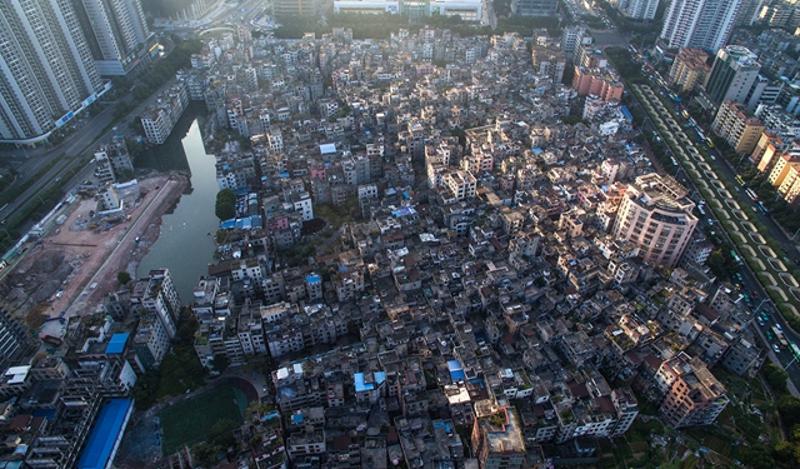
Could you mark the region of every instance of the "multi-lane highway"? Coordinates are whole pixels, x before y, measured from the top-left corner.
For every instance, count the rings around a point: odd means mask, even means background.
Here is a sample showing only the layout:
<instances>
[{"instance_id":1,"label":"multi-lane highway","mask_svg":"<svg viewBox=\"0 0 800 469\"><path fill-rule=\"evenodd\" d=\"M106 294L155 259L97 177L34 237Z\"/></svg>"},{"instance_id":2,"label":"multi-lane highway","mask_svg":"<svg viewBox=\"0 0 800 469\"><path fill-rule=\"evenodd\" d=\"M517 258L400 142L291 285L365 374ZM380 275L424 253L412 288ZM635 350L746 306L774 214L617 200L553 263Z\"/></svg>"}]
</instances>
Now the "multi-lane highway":
<instances>
[{"instance_id":1,"label":"multi-lane highway","mask_svg":"<svg viewBox=\"0 0 800 469\"><path fill-rule=\"evenodd\" d=\"M35 180L31 181L26 190L0 210L0 227L19 210L38 198L41 193L55 184L59 184L69 189L89 178L93 171L93 166L90 160L90 151L94 145L110 141L112 135L116 132L126 133L130 131L130 123L144 111L146 107L156 99L160 89L147 99L140 103L125 116L117 121L115 127L109 127L109 123L113 122L116 106L109 106L101 112L92 118L60 145L54 147L34 158L37 162L37 168L43 168L52 165L46 172ZM61 179L66 171L79 165L83 165L77 173L68 182ZM30 220L25 226L19 227L20 231L30 228L37 220ZM162 89L171 85L173 81L169 81ZM124 98L132 101L133 97Z\"/></svg>"},{"instance_id":2,"label":"multi-lane highway","mask_svg":"<svg viewBox=\"0 0 800 469\"><path fill-rule=\"evenodd\" d=\"M786 369L794 385L800 385L800 366L796 363L800 355L800 349L795 349L800 342L800 336L793 331L775 308L776 303L785 314L796 314L800 289L797 281L783 262L767 243L740 203L745 203L737 190L733 188L737 183L722 179L712 165L713 160L689 137L657 93L650 86L633 85L633 94L647 113L650 123L667 145L683 172L695 188L707 207L704 222L712 225L723 234L738 252L726 253L734 258L743 269L735 275L744 291L748 293L755 311L753 321L759 334L767 344L770 357Z\"/></svg>"}]
</instances>

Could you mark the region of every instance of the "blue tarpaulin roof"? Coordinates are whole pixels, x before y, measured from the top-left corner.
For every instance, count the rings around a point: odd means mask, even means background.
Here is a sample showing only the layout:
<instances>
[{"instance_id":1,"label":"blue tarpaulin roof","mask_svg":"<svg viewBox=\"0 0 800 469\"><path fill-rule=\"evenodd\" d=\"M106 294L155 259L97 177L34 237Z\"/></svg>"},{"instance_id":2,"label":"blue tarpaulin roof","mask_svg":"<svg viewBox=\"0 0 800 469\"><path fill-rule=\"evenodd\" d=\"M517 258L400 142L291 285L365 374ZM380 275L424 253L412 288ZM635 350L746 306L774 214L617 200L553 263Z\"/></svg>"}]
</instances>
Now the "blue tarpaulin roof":
<instances>
[{"instance_id":1,"label":"blue tarpaulin roof","mask_svg":"<svg viewBox=\"0 0 800 469\"><path fill-rule=\"evenodd\" d=\"M122 333L116 333L112 335L109 341L105 350L105 354L110 355L116 355L120 354L124 351L127 341L129 337L129 333L124 332Z\"/></svg>"},{"instance_id":2,"label":"blue tarpaulin roof","mask_svg":"<svg viewBox=\"0 0 800 469\"><path fill-rule=\"evenodd\" d=\"M623 106L620 106L620 110L622 113L624 117L629 123L633 123L633 117L629 109L625 105L621 105Z\"/></svg>"},{"instance_id":3,"label":"blue tarpaulin roof","mask_svg":"<svg viewBox=\"0 0 800 469\"><path fill-rule=\"evenodd\" d=\"M452 382L465 381L465 373L461 364L458 360L449 360L447 363Z\"/></svg>"},{"instance_id":4,"label":"blue tarpaulin roof","mask_svg":"<svg viewBox=\"0 0 800 469\"><path fill-rule=\"evenodd\" d=\"M117 441L123 432L133 403L133 399L125 398L118 398L107 401L100 410L82 451L77 465L77 469L104 469L115 450Z\"/></svg>"},{"instance_id":5,"label":"blue tarpaulin roof","mask_svg":"<svg viewBox=\"0 0 800 469\"><path fill-rule=\"evenodd\" d=\"M374 382L366 382L365 374L360 372L354 373L353 377L354 381L354 385L356 392L360 392L369 391L375 389L376 385L380 385L385 381L386 377L386 373L381 371L377 371L373 373Z\"/></svg>"},{"instance_id":6,"label":"blue tarpaulin roof","mask_svg":"<svg viewBox=\"0 0 800 469\"><path fill-rule=\"evenodd\" d=\"M403 207L392 212L392 215L397 218L411 215L415 215L416 213L415 209L413 207L407 206L408 207Z\"/></svg>"},{"instance_id":7,"label":"blue tarpaulin roof","mask_svg":"<svg viewBox=\"0 0 800 469\"><path fill-rule=\"evenodd\" d=\"M254 227L259 228L262 226L262 217L259 215L254 215L248 217L232 219L222 221L219 225L221 229L239 229L248 230L254 228Z\"/></svg>"},{"instance_id":8,"label":"blue tarpaulin roof","mask_svg":"<svg viewBox=\"0 0 800 469\"><path fill-rule=\"evenodd\" d=\"M262 417L262 421L266 421L276 419L280 417L280 415L277 410L274 410L267 413Z\"/></svg>"},{"instance_id":9,"label":"blue tarpaulin roof","mask_svg":"<svg viewBox=\"0 0 800 469\"><path fill-rule=\"evenodd\" d=\"M437 419L432 422L434 428L437 429L441 429L448 433L452 433L453 431L453 427L451 422L445 420Z\"/></svg>"},{"instance_id":10,"label":"blue tarpaulin roof","mask_svg":"<svg viewBox=\"0 0 800 469\"><path fill-rule=\"evenodd\" d=\"M306 280L307 282L312 284L321 282L321 278L319 275L315 274L310 274L306 276Z\"/></svg>"}]
</instances>

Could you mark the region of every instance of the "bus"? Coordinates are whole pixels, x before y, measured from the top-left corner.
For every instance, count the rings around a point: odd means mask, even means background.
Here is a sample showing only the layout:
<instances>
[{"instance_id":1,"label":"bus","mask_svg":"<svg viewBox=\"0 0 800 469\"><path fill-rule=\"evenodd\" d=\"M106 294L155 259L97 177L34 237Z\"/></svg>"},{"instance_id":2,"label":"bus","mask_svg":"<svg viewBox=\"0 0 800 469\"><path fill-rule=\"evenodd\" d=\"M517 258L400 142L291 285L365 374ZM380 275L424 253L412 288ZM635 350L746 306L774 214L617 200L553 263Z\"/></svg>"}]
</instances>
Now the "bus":
<instances>
[{"instance_id":1,"label":"bus","mask_svg":"<svg viewBox=\"0 0 800 469\"><path fill-rule=\"evenodd\" d=\"M745 193L755 202L759 201L758 200L758 197L752 189L749 188L745 190Z\"/></svg>"},{"instance_id":2,"label":"bus","mask_svg":"<svg viewBox=\"0 0 800 469\"><path fill-rule=\"evenodd\" d=\"M706 139L705 135L699 127L694 127L695 132L701 142L702 141Z\"/></svg>"},{"instance_id":3,"label":"bus","mask_svg":"<svg viewBox=\"0 0 800 469\"><path fill-rule=\"evenodd\" d=\"M795 359L800 360L800 347L798 347L798 345L793 342L790 343L790 348L795 358Z\"/></svg>"},{"instance_id":4,"label":"bus","mask_svg":"<svg viewBox=\"0 0 800 469\"><path fill-rule=\"evenodd\" d=\"M742 264L742 260L734 250L731 250L730 253L731 257L736 263L741 265Z\"/></svg>"},{"instance_id":5,"label":"bus","mask_svg":"<svg viewBox=\"0 0 800 469\"><path fill-rule=\"evenodd\" d=\"M782 330L773 325L772 330L779 342L783 347L787 347L790 345L789 344Z\"/></svg>"}]
</instances>

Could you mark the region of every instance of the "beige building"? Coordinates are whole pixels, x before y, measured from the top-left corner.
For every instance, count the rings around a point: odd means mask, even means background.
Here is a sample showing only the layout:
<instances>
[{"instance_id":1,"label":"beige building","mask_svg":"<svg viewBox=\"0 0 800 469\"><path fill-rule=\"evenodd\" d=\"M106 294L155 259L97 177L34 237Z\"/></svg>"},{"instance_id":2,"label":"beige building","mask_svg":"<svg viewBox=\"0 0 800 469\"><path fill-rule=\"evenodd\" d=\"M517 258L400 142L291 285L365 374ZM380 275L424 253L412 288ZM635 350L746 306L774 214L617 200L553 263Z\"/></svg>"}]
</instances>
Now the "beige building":
<instances>
[{"instance_id":1,"label":"beige building","mask_svg":"<svg viewBox=\"0 0 800 469\"><path fill-rule=\"evenodd\" d=\"M800 194L800 158L795 153L782 153L776 161L768 176L768 180L773 187L781 194L786 202L792 204L796 203Z\"/></svg>"},{"instance_id":2,"label":"beige building","mask_svg":"<svg viewBox=\"0 0 800 469\"><path fill-rule=\"evenodd\" d=\"M477 188L477 180L469 171L455 170L445 175L444 180L444 184L449 190L453 198L458 201L475 197Z\"/></svg>"},{"instance_id":3,"label":"beige building","mask_svg":"<svg viewBox=\"0 0 800 469\"><path fill-rule=\"evenodd\" d=\"M792 204L798 201L798 196L800 193L800 162L793 162L788 164L788 171L781 184L777 189L787 203Z\"/></svg>"},{"instance_id":4,"label":"beige building","mask_svg":"<svg viewBox=\"0 0 800 469\"><path fill-rule=\"evenodd\" d=\"M768 182L774 187L780 187L789 173L793 163L799 160L797 157L788 153L783 153L776 161L768 177Z\"/></svg>"},{"instance_id":5,"label":"beige building","mask_svg":"<svg viewBox=\"0 0 800 469\"><path fill-rule=\"evenodd\" d=\"M629 185L619 207L613 231L616 238L630 241L637 245L644 260L650 264L669 267L676 265L691 238L698 221L692 212L695 205L687 196L688 191L671 177L651 173L637 178L635 183Z\"/></svg>"},{"instance_id":6,"label":"beige building","mask_svg":"<svg viewBox=\"0 0 800 469\"><path fill-rule=\"evenodd\" d=\"M683 48L679 52L670 70L670 83L679 86L683 92L689 92L693 90L700 84L703 84L710 70L710 66L707 63L709 55L703 49L687 48Z\"/></svg>"},{"instance_id":7,"label":"beige building","mask_svg":"<svg viewBox=\"0 0 800 469\"><path fill-rule=\"evenodd\" d=\"M691 358L683 352L662 364L656 374L656 379L660 387L666 391L666 396L660 407L660 412L664 420L674 428L712 424L729 403L725 387L718 381L708 369L703 361L695 357Z\"/></svg>"},{"instance_id":8,"label":"beige building","mask_svg":"<svg viewBox=\"0 0 800 469\"><path fill-rule=\"evenodd\" d=\"M750 157L750 161L755 164L760 172L764 172L770 170L780 152L784 145L783 140L778 136L764 130Z\"/></svg>"},{"instance_id":9,"label":"beige building","mask_svg":"<svg viewBox=\"0 0 800 469\"><path fill-rule=\"evenodd\" d=\"M749 117L744 107L736 102L726 101L721 106L711 127L712 131L718 136L722 138L739 154L751 154L759 141L764 128L760 120L754 117Z\"/></svg>"}]
</instances>

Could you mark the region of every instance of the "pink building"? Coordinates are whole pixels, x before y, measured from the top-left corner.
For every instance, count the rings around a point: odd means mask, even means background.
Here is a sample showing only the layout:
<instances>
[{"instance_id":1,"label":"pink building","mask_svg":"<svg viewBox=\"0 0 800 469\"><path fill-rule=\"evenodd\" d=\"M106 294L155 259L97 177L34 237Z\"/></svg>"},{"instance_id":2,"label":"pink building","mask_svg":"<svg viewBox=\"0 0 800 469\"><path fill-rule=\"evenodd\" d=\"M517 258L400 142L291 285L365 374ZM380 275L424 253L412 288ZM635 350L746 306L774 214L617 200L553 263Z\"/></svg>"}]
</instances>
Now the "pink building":
<instances>
[{"instance_id":1,"label":"pink building","mask_svg":"<svg viewBox=\"0 0 800 469\"><path fill-rule=\"evenodd\" d=\"M605 101L620 101L624 90L622 82L608 71L596 68L592 69L575 66L574 75L572 86L580 96L594 95Z\"/></svg>"}]
</instances>

